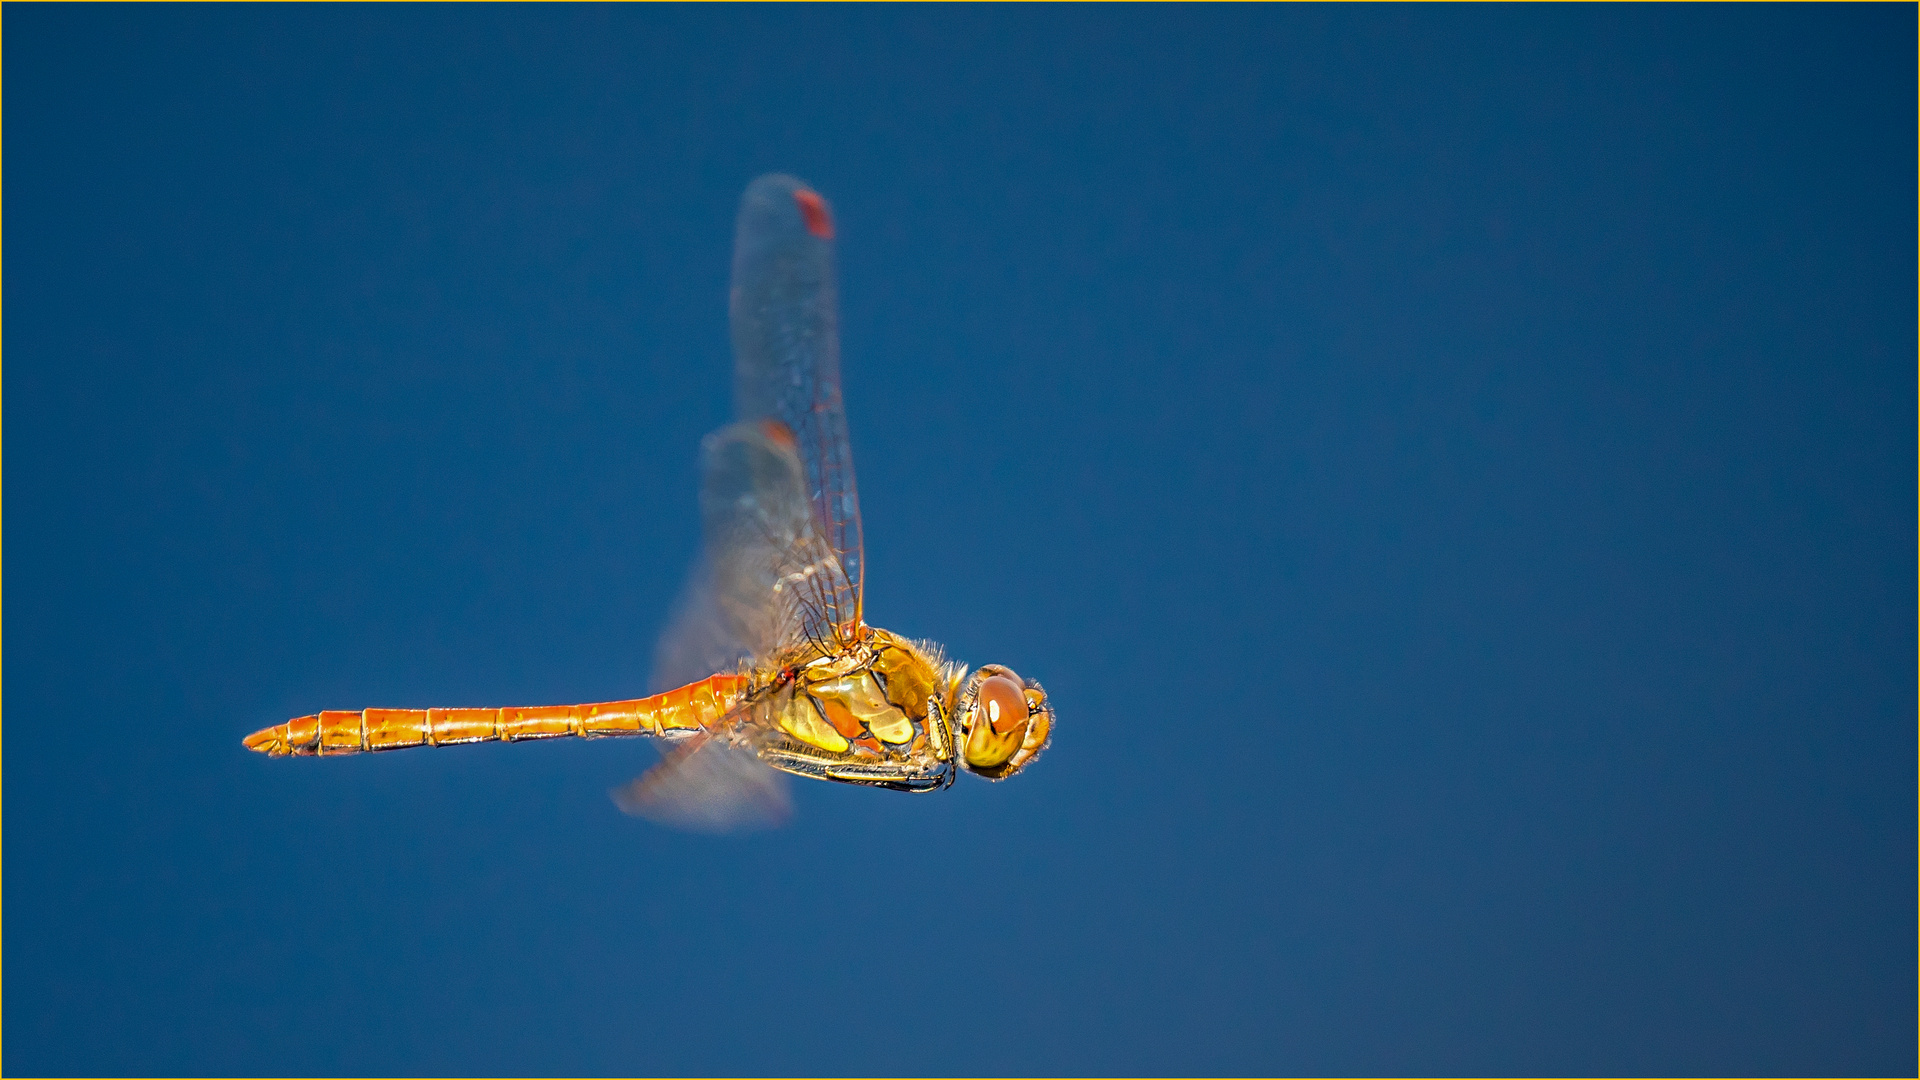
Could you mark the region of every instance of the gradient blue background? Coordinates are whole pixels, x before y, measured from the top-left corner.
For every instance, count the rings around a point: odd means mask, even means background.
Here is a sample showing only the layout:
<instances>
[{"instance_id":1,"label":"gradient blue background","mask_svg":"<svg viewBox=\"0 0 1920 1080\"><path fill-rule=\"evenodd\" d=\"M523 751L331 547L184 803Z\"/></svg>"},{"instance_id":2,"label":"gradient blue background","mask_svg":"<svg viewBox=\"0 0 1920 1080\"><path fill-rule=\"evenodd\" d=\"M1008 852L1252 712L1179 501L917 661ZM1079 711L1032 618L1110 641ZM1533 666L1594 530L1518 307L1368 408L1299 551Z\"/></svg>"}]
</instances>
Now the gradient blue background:
<instances>
[{"instance_id":1,"label":"gradient blue background","mask_svg":"<svg viewBox=\"0 0 1920 1080\"><path fill-rule=\"evenodd\" d=\"M5 1069L16 1073L1913 1072L1915 1062L1915 13L1912 7L1365 9L26 8L5 14ZM271 761L242 751L243 733L315 708L580 701L634 694L695 543L695 445L729 410L725 296L734 201L752 175L778 169L810 178L838 209L848 404L865 508L873 620L1045 680L1061 713L1053 750L1017 781L922 798L806 784L790 830L714 840L620 817L604 794L653 758L643 742L498 746L331 761Z\"/></svg>"}]
</instances>

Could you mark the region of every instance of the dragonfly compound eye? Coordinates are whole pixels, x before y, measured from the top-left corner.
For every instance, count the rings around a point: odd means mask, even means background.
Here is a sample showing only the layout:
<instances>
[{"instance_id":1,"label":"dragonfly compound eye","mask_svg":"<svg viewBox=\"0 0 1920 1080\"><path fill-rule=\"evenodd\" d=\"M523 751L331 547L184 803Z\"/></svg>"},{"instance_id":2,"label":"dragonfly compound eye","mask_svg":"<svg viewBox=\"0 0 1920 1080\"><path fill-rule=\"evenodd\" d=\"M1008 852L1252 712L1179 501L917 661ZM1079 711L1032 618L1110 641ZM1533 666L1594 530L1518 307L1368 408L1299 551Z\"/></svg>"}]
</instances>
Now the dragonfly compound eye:
<instances>
[{"instance_id":1,"label":"dragonfly compound eye","mask_svg":"<svg viewBox=\"0 0 1920 1080\"><path fill-rule=\"evenodd\" d=\"M977 707L980 711L980 718L985 721L995 735L1004 736L1017 731L1023 734L1027 715L1027 705L1021 685L1011 676L999 675L984 680L980 688Z\"/></svg>"},{"instance_id":2,"label":"dragonfly compound eye","mask_svg":"<svg viewBox=\"0 0 1920 1080\"><path fill-rule=\"evenodd\" d=\"M1026 684L1010 670L989 666L976 673L962 701L963 761L968 770L991 779L1002 779L1019 770L1043 749L1051 730L1051 711L1039 686Z\"/></svg>"}]
</instances>

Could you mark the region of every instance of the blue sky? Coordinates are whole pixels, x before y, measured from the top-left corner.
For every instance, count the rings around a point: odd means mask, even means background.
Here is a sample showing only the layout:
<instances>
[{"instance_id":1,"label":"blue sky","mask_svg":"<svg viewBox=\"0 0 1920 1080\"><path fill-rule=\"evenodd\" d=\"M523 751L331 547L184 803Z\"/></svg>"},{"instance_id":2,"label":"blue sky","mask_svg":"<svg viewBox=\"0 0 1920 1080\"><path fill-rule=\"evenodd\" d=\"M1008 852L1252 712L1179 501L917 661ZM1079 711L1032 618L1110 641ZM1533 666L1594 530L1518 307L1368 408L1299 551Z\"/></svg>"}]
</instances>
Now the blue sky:
<instances>
[{"instance_id":1,"label":"blue sky","mask_svg":"<svg viewBox=\"0 0 1920 1080\"><path fill-rule=\"evenodd\" d=\"M137 8L24 6L5 40L5 1067L28 1073L1909 1073L1915 1066L1915 16L1912 8ZM1015 780L923 797L802 784L789 830L715 840L621 817L605 794L653 759L646 744L560 742L289 762L245 753L244 733L319 708L596 701L636 694L697 539L696 444L729 416L726 286L733 207L749 178L776 169L807 177L836 207L846 394L865 516L869 618L1045 681L1060 715L1053 749Z\"/></svg>"}]
</instances>

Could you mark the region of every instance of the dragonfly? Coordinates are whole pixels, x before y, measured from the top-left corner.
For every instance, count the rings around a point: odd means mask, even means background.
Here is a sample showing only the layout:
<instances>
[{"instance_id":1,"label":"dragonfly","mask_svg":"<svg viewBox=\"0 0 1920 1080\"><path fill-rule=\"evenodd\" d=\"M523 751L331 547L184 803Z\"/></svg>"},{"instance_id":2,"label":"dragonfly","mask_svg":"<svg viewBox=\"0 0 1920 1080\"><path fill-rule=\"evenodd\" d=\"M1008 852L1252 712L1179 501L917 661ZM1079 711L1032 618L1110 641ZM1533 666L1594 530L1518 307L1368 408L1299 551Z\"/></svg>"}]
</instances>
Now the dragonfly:
<instances>
[{"instance_id":1,"label":"dragonfly","mask_svg":"<svg viewBox=\"0 0 1920 1080\"><path fill-rule=\"evenodd\" d=\"M704 550L657 650L654 683L672 688L629 700L558 706L325 710L259 730L243 739L245 747L273 756L330 756L496 741L647 736L666 741L659 763L612 795L622 811L668 824L716 830L781 822L792 812L782 774L908 792L944 790L963 771L997 782L1032 764L1050 742L1056 715L1042 684L995 663L970 669L934 645L865 623L863 534L841 384L833 214L826 199L800 179L774 173L749 184L738 211L729 299L736 421L702 440L700 508Z\"/></svg>"}]
</instances>

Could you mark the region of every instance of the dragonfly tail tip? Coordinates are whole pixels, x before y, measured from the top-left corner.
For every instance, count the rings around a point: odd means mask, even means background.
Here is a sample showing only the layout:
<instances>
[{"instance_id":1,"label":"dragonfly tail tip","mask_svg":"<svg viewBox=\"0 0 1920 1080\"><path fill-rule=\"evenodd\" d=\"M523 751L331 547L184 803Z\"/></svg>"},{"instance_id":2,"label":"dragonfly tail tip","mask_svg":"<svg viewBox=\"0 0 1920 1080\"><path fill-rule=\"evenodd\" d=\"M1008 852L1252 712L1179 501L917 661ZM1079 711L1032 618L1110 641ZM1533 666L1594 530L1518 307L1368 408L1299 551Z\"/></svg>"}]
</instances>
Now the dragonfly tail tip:
<instances>
[{"instance_id":1,"label":"dragonfly tail tip","mask_svg":"<svg viewBox=\"0 0 1920 1080\"><path fill-rule=\"evenodd\" d=\"M242 742L248 749L274 756L284 756L289 752L284 738L285 724L262 729L246 737Z\"/></svg>"}]
</instances>

